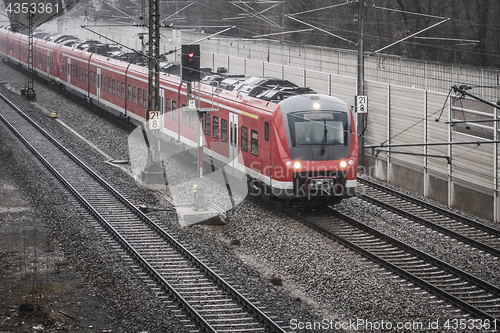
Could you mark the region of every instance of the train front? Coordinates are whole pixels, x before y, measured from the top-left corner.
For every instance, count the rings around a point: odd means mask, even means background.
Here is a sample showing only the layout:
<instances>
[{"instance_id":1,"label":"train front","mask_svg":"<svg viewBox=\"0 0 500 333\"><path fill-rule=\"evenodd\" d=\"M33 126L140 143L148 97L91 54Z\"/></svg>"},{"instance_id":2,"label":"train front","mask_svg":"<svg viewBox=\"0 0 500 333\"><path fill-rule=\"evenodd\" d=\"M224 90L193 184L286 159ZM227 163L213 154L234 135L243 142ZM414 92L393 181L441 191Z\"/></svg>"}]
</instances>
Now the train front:
<instances>
[{"instance_id":1,"label":"train front","mask_svg":"<svg viewBox=\"0 0 500 333\"><path fill-rule=\"evenodd\" d=\"M337 98L325 95L308 94L290 97L280 102L273 120L277 146L272 148L273 164L274 169L271 184L274 195L282 199L289 199L303 201L312 204L329 204L336 203L343 199L354 195L356 186L358 143L353 116L347 104Z\"/></svg>"}]
</instances>

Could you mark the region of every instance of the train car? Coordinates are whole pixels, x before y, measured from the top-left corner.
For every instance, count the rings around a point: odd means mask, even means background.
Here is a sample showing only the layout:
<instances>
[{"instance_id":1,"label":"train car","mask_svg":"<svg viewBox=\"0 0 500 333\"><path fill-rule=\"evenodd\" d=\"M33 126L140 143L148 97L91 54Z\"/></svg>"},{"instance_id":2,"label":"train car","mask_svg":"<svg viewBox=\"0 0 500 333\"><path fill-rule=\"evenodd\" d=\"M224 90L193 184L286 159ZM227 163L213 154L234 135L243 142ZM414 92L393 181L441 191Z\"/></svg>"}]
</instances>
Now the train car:
<instances>
[{"instance_id":1,"label":"train car","mask_svg":"<svg viewBox=\"0 0 500 333\"><path fill-rule=\"evenodd\" d=\"M261 82L280 82L271 78L253 79L243 84L244 91L220 89L209 84L197 83L193 90L200 107L213 110L204 114L202 121L205 143L205 156L212 164L227 165L246 174L253 187L278 199L300 201L315 204L331 204L353 195L356 187L358 143L353 115L346 103L334 97L313 93L310 89L297 87L289 82L278 89L263 87L252 89L251 85ZM91 103L140 124L146 120L148 81L147 68L93 53L36 40L35 70L39 73L47 73L43 77L60 82L62 86ZM162 134L165 139L189 147L196 147L197 139L198 117L184 110L187 103L186 85L176 75L161 73L160 82L161 109L164 113ZM26 37L0 28L0 42L9 44L0 46L0 52L14 62L26 62L24 43Z\"/></svg>"},{"instance_id":2,"label":"train car","mask_svg":"<svg viewBox=\"0 0 500 333\"><path fill-rule=\"evenodd\" d=\"M33 48L34 66L39 75L44 77L44 78L54 82L59 82L59 78L60 76L59 71L60 67L57 59L59 58L58 55L59 50L58 45L41 39L35 39L34 42ZM23 43L27 50L28 43L27 38ZM27 66L27 59L24 65Z\"/></svg>"},{"instance_id":3,"label":"train car","mask_svg":"<svg viewBox=\"0 0 500 333\"><path fill-rule=\"evenodd\" d=\"M89 80L86 98L89 102L115 114L120 115L123 117L128 117L128 112L129 102L127 98L127 84L126 80L129 69L133 65L97 54L92 54L89 61ZM146 75L143 72L142 76Z\"/></svg>"}]
</instances>

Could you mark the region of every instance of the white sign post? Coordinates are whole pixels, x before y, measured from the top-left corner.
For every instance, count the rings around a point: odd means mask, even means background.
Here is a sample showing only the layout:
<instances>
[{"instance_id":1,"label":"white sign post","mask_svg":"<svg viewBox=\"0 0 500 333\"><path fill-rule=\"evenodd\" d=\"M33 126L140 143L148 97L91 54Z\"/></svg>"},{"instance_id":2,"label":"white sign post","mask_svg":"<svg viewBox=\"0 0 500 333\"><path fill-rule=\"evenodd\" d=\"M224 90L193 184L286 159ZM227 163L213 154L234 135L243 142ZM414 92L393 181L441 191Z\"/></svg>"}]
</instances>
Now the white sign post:
<instances>
[{"instance_id":1,"label":"white sign post","mask_svg":"<svg viewBox=\"0 0 500 333\"><path fill-rule=\"evenodd\" d=\"M362 96L358 95L357 97L356 95L356 109L357 113L367 113L367 96Z\"/></svg>"},{"instance_id":2,"label":"white sign post","mask_svg":"<svg viewBox=\"0 0 500 333\"><path fill-rule=\"evenodd\" d=\"M152 130L159 130L161 127L160 111L149 111L149 129Z\"/></svg>"}]
</instances>

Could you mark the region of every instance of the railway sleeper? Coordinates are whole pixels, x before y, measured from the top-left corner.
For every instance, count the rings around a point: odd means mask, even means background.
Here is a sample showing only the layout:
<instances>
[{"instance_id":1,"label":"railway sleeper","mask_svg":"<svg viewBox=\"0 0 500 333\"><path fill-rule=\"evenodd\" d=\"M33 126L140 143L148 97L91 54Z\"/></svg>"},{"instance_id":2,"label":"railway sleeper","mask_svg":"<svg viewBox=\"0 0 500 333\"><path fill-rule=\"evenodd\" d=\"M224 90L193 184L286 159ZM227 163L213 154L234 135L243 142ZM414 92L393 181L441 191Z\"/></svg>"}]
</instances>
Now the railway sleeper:
<instances>
[{"instance_id":1,"label":"railway sleeper","mask_svg":"<svg viewBox=\"0 0 500 333\"><path fill-rule=\"evenodd\" d=\"M453 275L446 272L436 267L434 267L427 270L419 270L412 273L417 276L421 276L424 278L428 276L430 277L439 278L444 278L453 277Z\"/></svg>"},{"instance_id":2,"label":"railway sleeper","mask_svg":"<svg viewBox=\"0 0 500 333\"><path fill-rule=\"evenodd\" d=\"M461 297L462 296L468 296L474 294L484 294L486 290L481 289L474 285L469 284L466 280L464 283L462 283L460 288L453 289L453 294ZM448 284L447 287L450 287L453 286Z\"/></svg>"},{"instance_id":3,"label":"railway sleeper","mask_svg":"<svg viewBox=\"0 0 500 333\"><path fill-rule=\"evenodd\" d=\"M228 312L233 311L231 312L240 311L237 313L246 314L246 312L240 307L224 307L218 308L212 307L210 308L205 308L197 309L198 312L203 313L216 313L220 314L222 312Z\"/></svg>"},{"instance_id":4,"label":"railway sleeper","mask_svg":"<svg viewBox=\"0 0 500 333\"><path fill-rule=\"evenodd\" d=\"M491 294L483 294L483 295L465 296L461 296L461 299L466 299L464 300L470 299L474 300L475 299L484 299L493 298L485 301L498 302L500 305L500 298L498 298L498 296Z\"/></svg>"},{"instance_id":5,"label":"railway sleeper","mask_svg":"<svg viewBox=\"0 0 500 333\"><path fill-rule=\"evenodd\" d=\"M397 265L397 267L406 271L414 275L418 275L415 273L418 273L425 274L426 272L434 270L435 267L429 266L430 267L426 267L425 265Z\"/></svg>"},{"instance_id":6,"label":"railway sleeper","mask_svg":"<svg viewBox=\"0 0 500 333\"><path fill-rule=\"evenodd\" d=\"M250 329L255 328L261 330L263 329L259 323L255 322L255 320L251 322L241 323L233 323L229 326L231 326L231 328L237 327L241 329L243 327L249 327ZM215 328L217 327L221 327L226 328L227 325L223 323L217 324L218 323L210 325ZM232 330L226 330L229 332L238 332L238 330L230 329ZM245 330L241 330L241 332L245 332L249 330L246 329ZM221 332L225 330L223 330L218 330L218 332Z\"/></svg>"},{"instance_id":7,"label":"railway sleeper","mask_svg":"<svg viewBox=\"0 0 500 333\"><path fill-rule=\"evenodd\" d=\"M378 248L382 250L386 250L389 249L395 251L399 249L393 246L394 245L389 244L382 240L374 238L375 239L368 239L363 243L366 243L366 247L374 248L374 247Z\"/></svg>"},{"instance_id":8,"label":"railway sleeper","mask_svg":"<svg viewBox=\"0 0 500 333\"><path fill-rule=\"evenodd\" d=\"M429 277L429 279L428 279L425 277L420 277L423 279L427 282L436 285L440 283L448 283L452 282L461 281L461 279L457 277L453 277L453 275L448 275L454 278L446 279L433 277ZM443 290L444 288L447 285L443 285Z\"/></svg>"}]
</instances>

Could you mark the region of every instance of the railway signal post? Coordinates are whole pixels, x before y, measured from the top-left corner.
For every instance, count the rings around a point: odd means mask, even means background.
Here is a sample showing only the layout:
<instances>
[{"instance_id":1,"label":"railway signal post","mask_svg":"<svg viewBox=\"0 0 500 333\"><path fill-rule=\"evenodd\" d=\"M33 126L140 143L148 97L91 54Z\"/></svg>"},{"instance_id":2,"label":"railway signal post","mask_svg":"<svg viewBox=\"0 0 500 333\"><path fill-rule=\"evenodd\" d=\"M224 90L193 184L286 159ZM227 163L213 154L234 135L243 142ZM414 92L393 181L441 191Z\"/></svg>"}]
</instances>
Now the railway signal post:
<instances>
[{"instance_id":1,"label":"railway signal post","mask_svg":"<svg viewBox=\"0 0 500 333\"><path fill-rule=\"evenodd\" d=\"M181 50L181 75L182 81L186 82L187 86L187 99L188 105L187 109L182 110L183 112L194 113L198 116L198 131L197 135L198 139L198 149L197 156L198 176L197 183L193 186L194 200L193 204L196 211L202 210L206 210L206 205L204 197L203 174L203 115L206 111L199 110L196 104L196 100L192 98L192 82L196 82L200 81L200 45L182 45Z\"/></svg>"},{"instance_id":2,"label":"railway signal post","mask_svg":"<svg viewBox=\"0 0 500 333\"><path fill-rule=\"evenodd\" d=\"M205 188L203 182L203 142L204 138L203 125L203 116L210 111L216 111L216 109L208 108L200 108L200 99L196 100L192 90L192 82L197 82L201 80L200 71L200 49L199 45L182 45L181 68L181 75L182 81L186 82L187 102L187 106L183 108L182 112L186 112L190 116L197 116L198 120L197 141L198 150L197 153L197 178L193 185L193 202L191 207L180 207L177 209L185 223L190 224L225 224L225 216L218 210L208 206L205 197Z\"/></svg>"}]
</instances>

